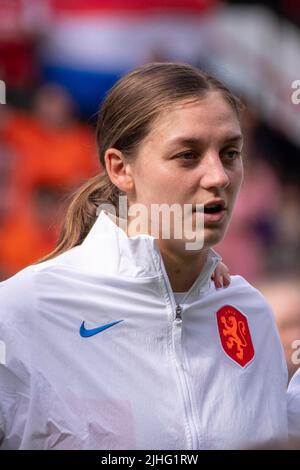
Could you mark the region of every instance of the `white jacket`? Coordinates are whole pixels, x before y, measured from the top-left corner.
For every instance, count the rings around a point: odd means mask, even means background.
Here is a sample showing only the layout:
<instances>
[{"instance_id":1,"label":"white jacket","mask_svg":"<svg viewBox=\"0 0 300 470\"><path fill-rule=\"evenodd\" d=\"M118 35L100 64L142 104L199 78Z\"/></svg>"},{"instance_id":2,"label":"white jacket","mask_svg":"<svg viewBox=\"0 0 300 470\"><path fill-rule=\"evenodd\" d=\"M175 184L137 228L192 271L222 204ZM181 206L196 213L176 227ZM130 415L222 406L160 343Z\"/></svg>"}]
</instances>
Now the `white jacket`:
<instances>
[{"instance_id":1,"label":"white jacket","mask_svg":"<svg viewBox=\"0 0 300 470\"><path fill-rule=\"evenodd\" d=\"M229 288L216 289L210 277L220 257L211 249L205 267L177 310L174 298L155 239L147 234L130 238L102 211L84 242L53 259L24 269L0 285L0 338L1 342L0 389L0 443L2 449L223 449L247 447L287 435L286 397L287 372L282 350L272 313L263 296L240 276L233 276ZM224 305L234 316L238 311L239 329L235 331L233 320L224 316ZM104 331L89 331L104 326ZM239 364L238 355L246 364Z\"/></svg>"},{"instance_id":2,"label":"white jacket","mask_svg":"<svg viewBox=\"0 0 300 470\"><path fill-rule=\"evenodd\" d=\"M288 416L289 434L292 439L296 439L300 445L300 368L298 368L291 380L289 384L288 391Z\"/></svg>"}]
</instances>

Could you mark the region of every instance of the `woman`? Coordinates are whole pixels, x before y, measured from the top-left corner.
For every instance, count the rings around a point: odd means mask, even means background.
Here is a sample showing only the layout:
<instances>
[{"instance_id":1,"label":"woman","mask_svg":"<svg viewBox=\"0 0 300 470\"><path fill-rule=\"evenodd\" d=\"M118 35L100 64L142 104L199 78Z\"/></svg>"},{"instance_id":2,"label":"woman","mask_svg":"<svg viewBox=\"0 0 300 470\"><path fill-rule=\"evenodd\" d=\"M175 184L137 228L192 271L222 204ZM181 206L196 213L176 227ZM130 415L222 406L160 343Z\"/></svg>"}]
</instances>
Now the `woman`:
<instances>
[{"instance_id":1,"label":"woman","mask_svg":"<svg viewBox=\"0 0 300 470\"><path fill-rule=\"evenodd\" d=\"M97 131L100 161L105 169L104 174L94 177L76 194L70 206L57 249L41 263L27 268L0 285L1 323L1 338L6 347L6 364L1 367L0 410L3 448L45 449L220 449L248 447L286 436L286 367L272 313L263 296L240 276L233 276L229 288L217 290L210 278L220 258L211 248L222 239L228 226L243 174L241 129L239 119L239 101L216 79L188 65L168 63L153 63L141 67L124 77L111 89L100 110ZM180 237L174 231L165 237L167 215L151 226L154 216L151 211L161 204L187 210L171 221L172 229L184 228ZM119 201L123 196L128 214L125 218Z\"/></svg>"}]
</instances>

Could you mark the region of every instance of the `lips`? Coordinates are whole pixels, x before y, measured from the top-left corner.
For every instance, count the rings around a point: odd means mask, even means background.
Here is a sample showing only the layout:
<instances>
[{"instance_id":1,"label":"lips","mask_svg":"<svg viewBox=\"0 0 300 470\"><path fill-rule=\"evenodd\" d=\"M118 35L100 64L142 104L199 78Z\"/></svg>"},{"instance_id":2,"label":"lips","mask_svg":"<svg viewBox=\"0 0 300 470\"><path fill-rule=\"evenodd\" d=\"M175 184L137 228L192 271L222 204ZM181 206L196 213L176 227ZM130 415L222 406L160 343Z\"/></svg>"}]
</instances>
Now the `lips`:
<instances>
[{"instance_id":1,"label":"lips","mask_svg":"<svg viewBox=\"0 0 300 470\"><path fill-rule=\"evenodd\" d=\"M217 214L225 210L226 210L226 208L225 201L222 199L214 199L216 200L212 200L204 204L204 213L207 214Z\"/></svg>"},{"instance_id":2,"label":"lips","mask_svg":"<svg viewBox=\"0 0 300 470\"><path fill-rule=\"evenodd\" d=\"M226 205L225 200L224 200L220 198L215 198L204 203L204 211L203 209L204 217L204 222L207 223L216 223L221 222L225 219L227 209ZM196 208L195 207L194 212L196 212Z\"/></svg>"},{"instance_id":3,"label":"lips","mask_svg":"<svg viewBox=\"0 0 300 470\"><path fill-rule=\"evenodd\" d=\"M217 212L213 213L204 213L204 222L205 224L210 223L217 223L222 222L225 218L226 214L226 210L224 209L222 209Z\"/></svg>"},{"instance_id":4,"label":"lips","mask_svg":"<svg viewBox=\"0 0 300 470\"><path fill-rule=\"evenodd\" d=\"M211 200L203 204L204 208L203 212L206 214L214 214L222 211L227 210L226 204L224 200L219 198L217 199ZM193 211L195 211L197 210L196 205L193 207Z\"/></svg>"}]
</instances>

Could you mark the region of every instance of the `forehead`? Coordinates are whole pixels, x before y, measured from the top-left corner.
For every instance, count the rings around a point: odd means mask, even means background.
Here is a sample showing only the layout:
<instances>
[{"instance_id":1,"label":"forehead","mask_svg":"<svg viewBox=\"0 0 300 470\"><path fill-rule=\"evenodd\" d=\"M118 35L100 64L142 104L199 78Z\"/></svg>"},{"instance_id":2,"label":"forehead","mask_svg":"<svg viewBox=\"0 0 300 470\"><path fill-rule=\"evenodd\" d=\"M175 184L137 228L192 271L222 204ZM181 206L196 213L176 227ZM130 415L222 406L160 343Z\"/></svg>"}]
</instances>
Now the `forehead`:
<instances>
[{"instance_id":1,"label":"forehead","mask_svg":"<svg viewBox=\"0 0 300 470\"><path fill-rule=\"evenodd\" d=\"M154 141L167 143L183 137L187 138L191 135L196 136L203 140L210 139L211 137L224 138L230 137L241 133L239 120L235 112L231 106L220 93L212 91L206 94L204 98L179 102L167 108L161 113L153 124L147 140L153 143Z\"/></svg>"}]
</instances>

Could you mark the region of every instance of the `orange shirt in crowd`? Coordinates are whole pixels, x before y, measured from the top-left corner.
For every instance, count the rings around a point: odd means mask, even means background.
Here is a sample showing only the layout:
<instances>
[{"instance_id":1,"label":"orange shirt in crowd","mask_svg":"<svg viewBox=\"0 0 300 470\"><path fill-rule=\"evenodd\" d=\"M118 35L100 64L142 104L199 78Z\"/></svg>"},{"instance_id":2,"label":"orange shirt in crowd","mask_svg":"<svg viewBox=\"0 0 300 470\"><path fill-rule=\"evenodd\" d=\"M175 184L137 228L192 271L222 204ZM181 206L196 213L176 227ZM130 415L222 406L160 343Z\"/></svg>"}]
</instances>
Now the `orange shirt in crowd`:
<instances>
[{"instance_id":1,"label":"orange shirt in crowd","mask_svg":"<svg viewBox=\"0 0 300 470\"><path fill-rule=\"evenodd\" d=\"M41 224L35 203L36 191L39 187L48 186L66 195L71 193L87 179L100 171L100 166L97 160L94 134L88 127L76 122L62 128L47 126L29 114L13 112L2 129L1 136L16 158L12 171L12 182L14 198L16 205L4 220L0 220L0 277L11 275L43 256L54 248L58 234L58 229L51 231L45 220ZM40 213L45 212L46 219L49 208L44 211L42 206ZM56 206L61 206L59 201Z\"/></svg>"},{"instance_id":2,"label":"orange shirt in crowd","mask_svg":"<svg viewBox=\"0 0 300 470\"><path fill-rule=\"evenodd\" d=\"M7 278L11 276L20 270L36 261L54 249L58 236L58 229L57 225L51 227L51 223L46 229L39 224L34 212L30 206L28 209L18 211L6 219L0 230L0 269L2 277Z\"/></svg>"},{"instance_id":3,"label":"orange shirt in crowd","mask_svg":"<svg viewBox=\"0 0 300 470\"><path fill-rule=\"evenodd\" d=\"M33 116L21 113L16 113L9 119L2 136L15 153L19 154L20 163L16 171L16 179L18 183L24 190L29 189L38 184L45 184L69 187L77 186L85 179L97 173L100 168L96 155L95 139L93 133L88 127L76 122L66 127L60 128L53 128L46 126Z\"/></svg>"}]
</instances>

